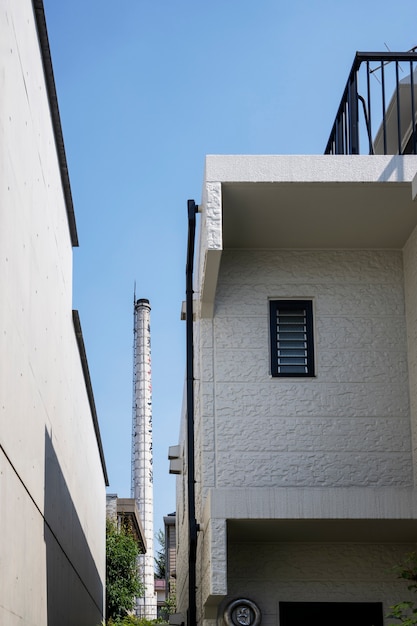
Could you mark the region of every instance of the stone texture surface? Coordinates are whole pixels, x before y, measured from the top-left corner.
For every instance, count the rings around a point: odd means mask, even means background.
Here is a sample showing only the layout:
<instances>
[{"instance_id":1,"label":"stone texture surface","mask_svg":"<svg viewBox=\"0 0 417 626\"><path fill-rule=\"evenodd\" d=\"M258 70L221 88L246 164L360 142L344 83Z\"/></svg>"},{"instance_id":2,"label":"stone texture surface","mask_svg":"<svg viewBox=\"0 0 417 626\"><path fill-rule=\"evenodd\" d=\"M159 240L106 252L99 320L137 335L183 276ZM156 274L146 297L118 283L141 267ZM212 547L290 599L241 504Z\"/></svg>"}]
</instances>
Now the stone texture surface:
<instances>
[{"instance_id":1,"label":"stone texture surface","mask_svg":"<svg viewBox=\"0 0 417 626\"><path fill-rule=\"evenodd\" d=\"M416 481L417 469L417 292L416 288L417 282L417 230L416 228L408 241L404 250L404 277L405 281L407 330L408 348L409 390L410 396L411 420L413 459L414 481Z\"/></svg>"},{"instance_id":2,"label":"stone texture surface","mask_svg":"<svg viewBox=\"0 0 417 626\"><path fill-rule=\"evenodd\" d=\"M327 602L383 602L384 615L388 612L389 606L410 597L406 584L396 579L393 569L413 547L409 544L314 543L264 543L255 541L247 543L230 543L228 547L228 593L220 608L220 612L230 599L237 597L250 597L261 607L263 618L262 624L279 624L279 601L296 602L320 601Z\"/></svg>"},{"instance_id":3,"label":"stone texture surface","mask_svg":"<svg viewBox=\"0 0 417 626\"><path fill-rule=\"evenodd\" d=\"M375 502L371 513L377 517L402 517L389 495L379 498L380 493L400 491L408 503L406 492L413 488L410 410L413 416L417 409L417 386L409 381L409 371L417 383L417 298L414 292L417 281L417 234L407 247L404 263L401 250L229 250L222 253L213 319L196 320L196 373L197 515L207 512L210 494L229 493L236 499L237 518L268 518L265 509L267 496L292 500L291 515L308 517L301 495L298 501L294 493L311 494L311 517L367 518L367 488ZM277 625L279 601L384 601L384 607L403 598L405 587L388 571L411 546L388 544L292 544L254 542L229 544L226 579L224 520L219 514L199 535L200 607L214 595L219 603L226 592L221 608L231 597L247 596L260 603L264 625ZM269 331L269 300L283 298L313 300L316 373L314 378L277 379L270 376ZM271 517L278 508L271 505ZM246 505L245 494L252 494Z\"/></svg>"},{"instance_id":4,"label":"stone texture surface","mask_svg":"<svg viewBox=\"0 0 417 626\"><path fill-rule=\"evenodd\" d=\"M203 475L212 476L214 462L215 486L348 485L411 485L408 373L402 254L396 251L287 251L225 251L222 258L213 323L204 320L200 327L198 375L201 389L199 404L202 414L198 436L210 467ZM269 372L269 332L268 303L270 298L312 298L314 307L316 368L317 376L311 379L272 379Z\"/></svg>"}]
</instances>

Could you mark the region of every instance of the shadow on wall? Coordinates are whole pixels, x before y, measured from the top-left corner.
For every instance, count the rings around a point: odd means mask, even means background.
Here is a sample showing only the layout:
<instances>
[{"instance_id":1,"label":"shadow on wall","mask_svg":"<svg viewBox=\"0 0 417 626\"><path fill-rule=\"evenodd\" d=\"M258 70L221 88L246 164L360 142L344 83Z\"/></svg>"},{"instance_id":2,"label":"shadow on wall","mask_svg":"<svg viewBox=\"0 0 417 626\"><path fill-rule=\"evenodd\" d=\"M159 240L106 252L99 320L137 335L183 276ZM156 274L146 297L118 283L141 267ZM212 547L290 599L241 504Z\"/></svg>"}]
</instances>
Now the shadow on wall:
<instances>
[{"instance_id":1,"label":"shadow on wall","mask_svg":"<svg viewBox=\"0 0 417 626\"><path fill-rule=\"evenodd\" d=\"M45 430L45 489L44 512L44 538L46 549L47 587L47 626L94 626L101 623L103 612L103 584L93 558L51 440L49 434ZM87 480L83 488L88 489Z\"/></svg>"}]
</instances>

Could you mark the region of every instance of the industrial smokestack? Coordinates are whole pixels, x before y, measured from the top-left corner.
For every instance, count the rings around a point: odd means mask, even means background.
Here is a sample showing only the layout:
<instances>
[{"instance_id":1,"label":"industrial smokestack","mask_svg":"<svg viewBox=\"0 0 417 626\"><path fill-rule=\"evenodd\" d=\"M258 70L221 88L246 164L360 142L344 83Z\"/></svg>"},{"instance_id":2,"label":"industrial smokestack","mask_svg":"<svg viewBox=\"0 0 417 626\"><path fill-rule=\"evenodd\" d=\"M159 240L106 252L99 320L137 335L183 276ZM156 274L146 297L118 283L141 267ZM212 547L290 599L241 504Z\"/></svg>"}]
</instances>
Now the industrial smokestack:
<instances>
[{"instance_id":1,"label":"industrial smokestack","mask_svg":"<svg viewBox=\"0 0 417 626\"><path fill-rule=\"evenodd\" d=\"M157 602L154 587L153 510L153 462L152 439L152 391L151 368L150 307L149 299L140 299L134 302L134 360L133 393L132 444L132 496L136 501L142 521L147 547L147 552L139 557L139 564L141 576L144 587L144 597L137 600L136 615L154 620L157 616Z\"/></svg>"}]
</instances>

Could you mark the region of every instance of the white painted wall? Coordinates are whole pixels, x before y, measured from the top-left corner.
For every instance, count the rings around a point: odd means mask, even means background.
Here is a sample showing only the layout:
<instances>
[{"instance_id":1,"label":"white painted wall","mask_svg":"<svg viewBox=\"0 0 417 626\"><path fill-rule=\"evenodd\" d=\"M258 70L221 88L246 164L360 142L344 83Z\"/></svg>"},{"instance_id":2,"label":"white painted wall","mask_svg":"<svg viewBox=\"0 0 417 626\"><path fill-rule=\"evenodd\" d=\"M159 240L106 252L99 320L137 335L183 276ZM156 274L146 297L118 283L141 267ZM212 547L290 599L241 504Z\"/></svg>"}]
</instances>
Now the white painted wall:
<instances>
[{"instance_id":1,"label":"white painted wall","mask_svg":"<svg viewBox=\"0 0 417 626\"><path fill-rule=\"evenodd\" d=\"M402 260L401 251L286 251L224 251L218 280L214 320L201 323L200 370L196 377L201 380L200 403L202 420L198 423L204 490L211 487L322 486L406 486L412 484L407 359ZM269 372L269 298L314 299L316 377L309 379L272 379Z\"/></svg>"},{"instance_id":2,"label":"white painted wall","mask_svg":"<svg viewBox=\"0 0 417 626\"><path fill-rule=\"evenodd\" d=\"M294 496L296 489L320 488L325 492L337 488L349 489L353 503L355 491L413 487L403 264L402 251L376 250L306 250L226 251L222 253L213 318L196 321L196 475L198 519L204 519L203 531L199 536L202 600L226 591L228 599L238 591L224 559L225 529L220 519L214 519L210 512L203 514L208 494L234 488L232 496L241 502L239 514L251 518L264 517L268 489L288 488ZM269 371L269 298L314 299L316 377L311 379L279 379L271 377ZM271 584L261 580L248 590L245 584L241 590L256 598L259 587L271 598ZM365 512L367 499L362 493L348 513L355 516ZM248 488L254 492L261 487L266 496L247 501ZM386 491L387 506L395 518L399 514L393 500ZM247 564L253 564L256 552L245 553ZM251 584L252 578L247 568L241 578ZM373 595L378 595L380 588L376 584Z\"/></svg>"},{"instance_id":3,"label":"white painted wall","mask_svg":"<svg viewBox=\"0 0 417 626\"><path fill-rule=\"evenodd\" d=\"M234 487L229 497L241 501L239 516L266 518L267 489L289 488L285 497L296 503L295 488L356 488L411 487L413 483L411 456L407 358L402 256L401 251L298 250L246 251L223 251L216 294L214 318L201 320L196 324L197 386L196 422L198 507L201 517L208 493ZM314 299L316 377L309 379L279 379L270 377L269 354L269 298ZM208 512L204 516L204 531L199 537L202 563L202 601L227 589L227 598L247 592L252 599L258 595L258 583L247 589L253 577L246 569L241 576L247 582L239 592L230 576L230 560L224 564L225 529L220 520ZM365 510L367 499L358 495L356 502L347 514L354 516ZM248 502L248 491L260 488L266 493ZM271 602L271 581L259 583ZM253 565L256 549L247 556L246 563ZM300 513L305 505L300 496L298 509ZM334 510L339 510L337 499L333 498ZM394 513L394 501L389 500Z\"/></svg>"},{"instance_id":4,"label":"white painted wall","mask_svg":"<svg viewBox=\"0 0 417 626\"><path fill-rule=\"evenodd\" d=\"M0 83L1 100L0 111L0 394L0 497L2 504L2 530L0 538L0 622L6 624L94 624L100 622L103 602L105 554L105 485L72 319L72 248L31 1L1 0L0 5L1 60Z\"/></svg>"}]
</instances>

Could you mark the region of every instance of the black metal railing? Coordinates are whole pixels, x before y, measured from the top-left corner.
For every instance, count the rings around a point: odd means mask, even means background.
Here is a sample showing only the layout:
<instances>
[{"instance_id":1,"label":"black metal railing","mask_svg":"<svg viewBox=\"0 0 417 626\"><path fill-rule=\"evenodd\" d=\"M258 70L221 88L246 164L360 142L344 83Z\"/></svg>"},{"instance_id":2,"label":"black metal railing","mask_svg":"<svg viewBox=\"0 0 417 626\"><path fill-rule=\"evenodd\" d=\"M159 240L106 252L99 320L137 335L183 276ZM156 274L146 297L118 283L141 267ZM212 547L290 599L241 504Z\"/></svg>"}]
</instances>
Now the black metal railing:
<instances>
[{"instance_id":1,"label":"black metal railing","mask_svg":"<svg viewBox=\"0 0 417 626\"><path fill-rule=\"evenodd\" d=\"M357 52L346 85L324 154L417 154L417 131L416 127L417 101L417 47L408 52L402 53L391 52L381 53L369 53Z\"/></svg>"}]
</instances>

